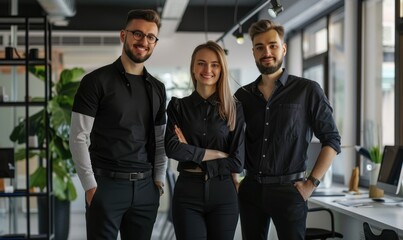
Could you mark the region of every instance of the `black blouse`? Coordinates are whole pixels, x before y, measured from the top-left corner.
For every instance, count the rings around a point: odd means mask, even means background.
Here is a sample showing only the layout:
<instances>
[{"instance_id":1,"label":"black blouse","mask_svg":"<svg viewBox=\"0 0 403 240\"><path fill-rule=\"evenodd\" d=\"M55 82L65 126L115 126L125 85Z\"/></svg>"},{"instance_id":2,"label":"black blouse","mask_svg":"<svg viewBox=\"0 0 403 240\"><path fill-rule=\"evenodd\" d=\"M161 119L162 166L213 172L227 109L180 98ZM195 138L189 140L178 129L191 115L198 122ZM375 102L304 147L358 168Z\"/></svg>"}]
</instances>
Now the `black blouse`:
<instances>
[{"instance_id":1,"label":"black blouse","mask_svg":"<svg viewBox=\"0 0 403 240\"><path fill-rule=\"evenodd\" d=\"M243 111L240 103L236 102L236 125L234 130L230 132L227 125L227 121L222 119L219 114L218 109L219 104L217 94L215 93L207 99L203 99L195 90L191 95L181 99L173 97L170 102L167 109L168 120L165 138L165 143L166 153L168 157L179 161L178 168L179 172L185 169L194 169L198 167L202 168L210 178L221 175L228 175L235 172L239 173L243 170L244 158L244 120ZM230 154L226 159L220 159L202 162L206 149L218 150ZM182 130L188 144L180 143L174 129L175 124Z\"/></svg>"}]
</instances>

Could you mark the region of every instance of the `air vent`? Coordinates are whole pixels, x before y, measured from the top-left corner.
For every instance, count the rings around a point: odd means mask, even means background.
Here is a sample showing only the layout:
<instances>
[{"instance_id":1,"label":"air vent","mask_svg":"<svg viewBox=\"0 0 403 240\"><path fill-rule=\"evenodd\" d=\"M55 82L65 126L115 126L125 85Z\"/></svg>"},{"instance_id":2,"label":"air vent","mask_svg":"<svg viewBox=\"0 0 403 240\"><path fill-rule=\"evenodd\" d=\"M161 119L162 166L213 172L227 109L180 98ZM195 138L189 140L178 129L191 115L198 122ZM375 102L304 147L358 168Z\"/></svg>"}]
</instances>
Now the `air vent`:
<instances>
[{"instance_id":1,"label":"air vent","mask_svg":"<svg viewBox=\"0 0 403 240\"><path fill-rule=\"evenodd\" d=\"M114 33L107 34L103 33L89 34L79 32L74 34L69 33L67 34L54 32L51 41L53 46L107 46L118 46L121 44L120 41L119 36ZM33 33L29 36L29 45L34 46L43 46L44 42L44 36ZM10 37L9 33L3 34L2 35L0 31L0 47L10 42ZM25 46L25 37L21 32L17 36L17 46Z\"/></svg>"},{"instance_id":2,"label":"air vent","mask_svg":"<svg viewBox=\"0 0 403 240\"><path fill-rule=\"evenodd\" d=\"M43 45L44 43L44 39L43 37L35 36L31 36L29 39L29 45ZM23 45L25 45L25 37L21 36L18 36L17 39L18 46Z\"/></svg>"}]
</instances>

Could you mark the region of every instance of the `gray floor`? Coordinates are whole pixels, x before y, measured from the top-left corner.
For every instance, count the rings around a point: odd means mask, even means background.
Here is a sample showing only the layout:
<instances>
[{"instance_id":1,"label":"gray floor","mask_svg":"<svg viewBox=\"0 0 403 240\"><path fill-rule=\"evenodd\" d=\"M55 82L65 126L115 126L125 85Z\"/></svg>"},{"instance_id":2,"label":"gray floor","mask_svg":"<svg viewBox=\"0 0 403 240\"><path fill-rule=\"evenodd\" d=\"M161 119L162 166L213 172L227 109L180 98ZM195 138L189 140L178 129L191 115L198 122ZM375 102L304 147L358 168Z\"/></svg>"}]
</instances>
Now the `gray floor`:
<instances>
[{"instance_id":1,"label":"gray floor","mask_svg":"<svg viewBox=\"0 0 403 240\"><path fill-rule=\"evenodd\" d=\"M19 233L26 232L27 224L26 218L26 214L22 213L18 213L18 217L16 222L12 219L8 213L0 213L0 235L15 233ZM69 240L85 240L86 238L85 220L84 213L75 212L70 214L70 225ZM169 221L164 228L166 218L166 214L164 212L160 212L158 215L151 240L168 240L168 231L172 231L171 237L173 234L172 224ZM37 234L38 232L37 228L38 224L37 219L37 214L31 214L30 222L31 234ZM120 240L119 236L117 240ZM174 237L170 239L175 239Z\"/></svg>"},{"instance_id":2,"label":"gray floor","mask_svg":"<svg viewBox=\"0 0 403 240\"><path fill-rule=\"evenodd\" d=\"M85 226L85 218L83 212L71 212L70 225L69 240L85 240L86 233ZM167 234L169 229L173 231L171 223L168 223L164 229L164 224L166 217L166 212L159 212L154 228L153 234L151 240L168 240ZM10 215L7 213L0 213L0 235L11 233L10 229L13 229L14 222L12 221L10 225ZM18 213L17 224L17 232L25 232L26 228L26 215L22 213ZM37 233L37 214L31 214L31 231L33 234ZM241 240L239 223L234 240ZM170 239L176 239L174 237ZM163 235L161 238L161 234ZM120 240L120 238L116 239Z\"/></svg>"},{"instance_id":3,"label":"gray floor","mask_svg":"<svg viewBox=\"0 0 403 240\"><path fill-rule=\"evenodd\" d=\"M76 213L72 213L71 216L69 240L85 240L85 236L86 232L85 227L85 221L84 214ZM157 217L156 224L155 223L153 234L151 240L167 240L167 238L165 237L161 237L161 232L165 221L166 215L164 212L160 212ZM168 231L167 231L169 226L170 229L172 226L169 222L165 230L163 235L166 236ZM118 236L118 240L120 239ZM174 239L176 238L171 238Z\"/></svg>"}]
</instances>

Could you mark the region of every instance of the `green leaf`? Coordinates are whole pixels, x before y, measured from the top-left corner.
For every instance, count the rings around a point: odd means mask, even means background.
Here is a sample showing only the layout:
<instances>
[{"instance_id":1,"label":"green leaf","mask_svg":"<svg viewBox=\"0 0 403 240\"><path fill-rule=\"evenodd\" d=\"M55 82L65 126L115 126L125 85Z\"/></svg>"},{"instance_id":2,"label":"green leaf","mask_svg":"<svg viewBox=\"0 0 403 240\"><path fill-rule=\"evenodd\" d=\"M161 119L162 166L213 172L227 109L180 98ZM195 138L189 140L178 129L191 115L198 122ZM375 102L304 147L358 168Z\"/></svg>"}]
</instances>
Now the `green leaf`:
<instances>
[{"instance_id":1,"label":"green leaf","mask_svg":"<svg viewBox=\"0 0 403 240\"><path fill-rule=\"evenodd\" d=\"M382 157L381 150L380 152L380 147L376 146L369 149L371 150L369 150L371 161L377 164L380 163L381 163Z\"/></svg>"},{"instance_id":2,"label":"green leaf","mask_svg":"<svg viewBox=\"0 0 403 240\"><path fill-rule=\"evenodd\" d=\"M70 99L74 99L74 97L80 84L80 82L69 82L63 85L60 85L60 87L58 90L58 96L61 96L66 97Z\"/></svg>"},{"instance_id":3,"label":"green leaf","mask_svg":"<svg viewBox=\"0 0 403 240\"><path fill-rule=\"evenodd\" d=\"M21 148L17 150L14 155L14 159L17 161L24 160L26 157L26 150L25 148ZM31 158L35 156L40 156L41 158L41 152L35 151L29 151L29 158Z\"/></svg>"},{"instance_id":4,"label":"green leaf","mask_svg":"<svg viewBox=\"0 0 403 240\"><path fill-rule=\"evenodd\" d=\"M46 110L44 109L34 114L28 118L29 126L28 131L30 135L38 135L38 146L43 146L45 138L45 120L47 115L49 117L48 142L49 156L46 155L46 151L29 151L29 157L38 156L43 159L50 157L53 164L53 191L56 197L60 200L74 200L77 196L76 190L72 182L71 177L75 171L68 143L70 131L71 113L75 95L80 83L79 81L85 72L83 68L72 68L63 70L58 81L55 82L51 81L52 93L52 99L50 100ZM17 125L12 131L10 135L10 140L19 144L25 143L27 138L26 135L27 130L26 126L27 122L25 119ZM31 175L30 187L38 187L43 190L46 186L46 169L41 166ZM28 71L38 78L44 80L46 75L43 66L31 66ZM15 154L15 159L25 159L25 149L21 148ZM35 98L35 101L44 100L43 98Z\"/></svg>"},{"instance_id":5,"label":"green leaf","mask_svg":"<svg viewBox=\"0 0 403 240\"><path fill-rule=\"evenodd\" d=\"M77 197L77 193L74 185L70 177L67 182L67 189L66 194L67 200L72 201L76 199Z\"/></svg>"},{"instance_id":6,"label":"green leaf","mask_svg":"<svg viewBox=\"0 0 403 240\"><path fill-rule=\"evenodd\" d=\"M72 82L76 82L80 80L81 77L85 72L83 68L74 68L70 69L66 69L61 72L59 81L56 85L56 90L59 94L61 90L60 89L67 84Z\"/></svg>"},{"instance_id":7,"label":"green leaf","mask_svg":"<svg viewBox=\"0 0 403 240\"><path fill-rule=\"evenodd\" d=\"M28 71L38 78L39 79L44 81L45 79L46 74L45 73L45 67L43 66L30 66Z\"/></svg>"},{"instance_id":8,"label":"green leaf","mask_svg":"<svg viewBox=\"0 0 403 240\"><path fill-rule=\"evenodd\" d=\"M43 143L44 135L44 131L45 121L44 123L45 110L41 110L28 118L30 126L29 129L29 134L32 135L37 135L38 137L38 141L40 145ZM26 134L25 136L26 128L26 122L25 120L21 122L13 129L13 130L10 135L10 140L19 144L27 142L26 141Z\"/></svg>"},{"instance_id":9,"label":"green leaf","mask_svg":"<svg viewBox=\"0 0 403 240\"><path fill-rule=\"evenodd\" d=\"M30 188L35 187L39 187L42 191L46 186L46 168L39 166L35 171L30 177Z\"/></svg>"},{"instance_id":10,"label":"green leaf","mask_svg":"<svg viewBox=\"0 0 403 240\"><path fill-rule=\"evenodd\" d=\"M67 199L66 190L67 187L65 181L64 183L64 178L59 176L56 173L53 178L53 190L56 197L60 200L65 200Z\"/></svg>"}]
</instances>

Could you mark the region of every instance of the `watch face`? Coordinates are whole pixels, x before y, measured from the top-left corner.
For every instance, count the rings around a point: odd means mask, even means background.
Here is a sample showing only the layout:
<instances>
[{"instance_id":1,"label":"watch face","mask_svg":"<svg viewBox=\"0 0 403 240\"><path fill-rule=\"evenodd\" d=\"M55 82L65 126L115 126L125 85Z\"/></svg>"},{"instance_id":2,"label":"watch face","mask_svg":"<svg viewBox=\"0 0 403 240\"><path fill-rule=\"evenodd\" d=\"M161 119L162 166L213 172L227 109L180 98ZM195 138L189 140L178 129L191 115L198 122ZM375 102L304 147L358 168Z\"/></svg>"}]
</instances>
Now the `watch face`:
<instances>
[{"instance_id":1,"label":"watch face","mask_svg":"<svg viewBox=\"0 0 403 240\"><path fill-rule=\"evenodd\" d=\"M313 176L309 176L308 179L312 182L315 187L318 187L320 183L320 181L314 177Z\"/></svg>"}]
</instances>

